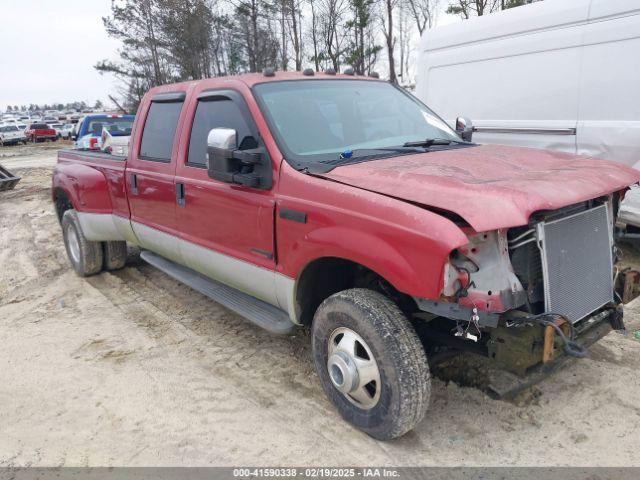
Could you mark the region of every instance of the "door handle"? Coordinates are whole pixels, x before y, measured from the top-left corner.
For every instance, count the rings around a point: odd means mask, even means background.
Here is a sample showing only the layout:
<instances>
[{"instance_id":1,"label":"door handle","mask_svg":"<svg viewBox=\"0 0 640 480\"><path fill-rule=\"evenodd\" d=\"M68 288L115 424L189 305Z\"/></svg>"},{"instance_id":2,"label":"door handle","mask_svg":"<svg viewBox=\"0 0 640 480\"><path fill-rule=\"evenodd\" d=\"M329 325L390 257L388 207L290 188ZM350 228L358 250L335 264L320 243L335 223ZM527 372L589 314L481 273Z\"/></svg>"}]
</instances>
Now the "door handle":
<instances>
[{"instance_id":1,"label":"door handle","mask_svg":"<svg viewBox=\"0 0 640 480\"><path fill-rule=\"evenodd\" d=\"M185 187L184 183L176 183L176 203L180 206L185 206Z\"/></svg>"},{"instance_id":2,"label":"door handle","mask_svg":"<svg viewBox=\"0 0 640 480\"><path fill-rule=\"evenodd\" d=\"M131 193L134 195L138 195L138 188L137 175L135 174L131 174L130 179L130 183Z\"/></svg>"}]
</instances>

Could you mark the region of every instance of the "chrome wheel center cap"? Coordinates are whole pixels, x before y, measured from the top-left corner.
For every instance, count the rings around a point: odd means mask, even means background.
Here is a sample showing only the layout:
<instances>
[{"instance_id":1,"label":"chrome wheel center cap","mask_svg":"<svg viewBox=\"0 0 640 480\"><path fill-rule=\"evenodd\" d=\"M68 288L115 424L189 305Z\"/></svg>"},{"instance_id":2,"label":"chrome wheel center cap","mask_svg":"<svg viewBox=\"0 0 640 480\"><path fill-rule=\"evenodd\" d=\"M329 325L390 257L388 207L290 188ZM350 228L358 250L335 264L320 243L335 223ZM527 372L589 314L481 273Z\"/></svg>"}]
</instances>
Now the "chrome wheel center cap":
<instances>
[{"instance_id":1,"label":"chrome wheel center cap","mask_svg":"<svg viewBox=\"0 0 640 480\"><path fill-rule=\"evenodd\" d=\"M382 387L380 371L372 351L362 337L352 329L345 327L338 327L330 335L328 341L328 351L327 370L332 385L350 402L362 409L367 410L374 408L379 401Z\"/></svg>"},{"instance_id":2,"label":"chrome wheel center cap","mask_svg":"<svg viewBox=\"0 0 640 480\"><path fill-rule=\"evenodd\" d=\"M330 355L327 364L330 378L334 386L340 391L345 394L352 392L358 387L359 383L358 371L354 360L346 353L342 351L338 351Z\"/></svg>"}]
</instances>

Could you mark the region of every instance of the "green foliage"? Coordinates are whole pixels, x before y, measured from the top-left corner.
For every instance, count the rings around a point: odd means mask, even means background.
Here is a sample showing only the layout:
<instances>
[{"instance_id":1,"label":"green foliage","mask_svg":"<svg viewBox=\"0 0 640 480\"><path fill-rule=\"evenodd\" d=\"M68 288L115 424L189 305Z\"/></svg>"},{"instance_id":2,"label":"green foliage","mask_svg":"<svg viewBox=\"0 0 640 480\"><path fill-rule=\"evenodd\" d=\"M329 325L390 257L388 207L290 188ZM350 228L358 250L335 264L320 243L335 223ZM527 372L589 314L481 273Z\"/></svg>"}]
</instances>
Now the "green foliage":
<instances>
[{"instance_id":1,"label":"green foliage","mask_svg":"<svg viewBox=\"0 0 640 480\"><path fill-rule=\"evenodd\" d=\"M377 59L377 54L382 50L382 46L376 44L370 31L373 25L373 11L375 4L375 0L349 0L349 5L353 16L344 25L350 32L347 43L342 53L342 61L346 64L352 66L357 74L367 74Z\"/></svg>"},{"instance_id":2,"label":"green foliage","mask_svg":"<svg viewBox=\"0 0 640 480\"><path fill-rule=\"evenodd\" d=\"M531 3L531 1L523 0L505 0L504 4L503 9L508 9L516 7L525 5L526 4Z\"/></svg>"},{"instance_id":3,"label":"green foliage","mask_svg":"<svg viewBox=\"0 0 640 480\"><path fill-rule=\"evenodd\" d=\"M504 10L532 3L539 0L455 0L455 2L449 4L445 13L456 15L460 15L464 18L469 18L472 16L479 16L493 12L493 11Z\"/></svg>"}]
</instances>

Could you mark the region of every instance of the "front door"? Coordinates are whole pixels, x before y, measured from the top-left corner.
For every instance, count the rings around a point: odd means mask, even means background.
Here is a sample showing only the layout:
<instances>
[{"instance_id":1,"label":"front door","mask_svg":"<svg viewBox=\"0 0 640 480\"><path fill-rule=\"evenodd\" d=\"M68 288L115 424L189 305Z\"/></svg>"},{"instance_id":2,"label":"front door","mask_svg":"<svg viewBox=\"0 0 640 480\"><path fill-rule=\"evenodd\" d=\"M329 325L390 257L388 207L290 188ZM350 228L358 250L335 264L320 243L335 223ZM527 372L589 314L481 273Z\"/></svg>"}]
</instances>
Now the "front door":
<instances>
[{"instance_id":1,"label":"front door","mask_svg":"<svg viewBox=\"0 0 640 480\"><path fill-rule=\"evenodd\" d=\"M190 121L185 121L185 133L181 141L181 153L176 170L176 188L183 192L183 200L175 211L181 238L180 246L182 257L186 265L208 276L277 306L275 290L274 199L272 191L225 183L209 178L206 166L208 132L215 127L233 128L237 133L237 145L239 149L257 148L259 139L255 125L240 94L225 90L203 92L194 99L192 128L188 128Z\"/></svg>"}]
</instances>

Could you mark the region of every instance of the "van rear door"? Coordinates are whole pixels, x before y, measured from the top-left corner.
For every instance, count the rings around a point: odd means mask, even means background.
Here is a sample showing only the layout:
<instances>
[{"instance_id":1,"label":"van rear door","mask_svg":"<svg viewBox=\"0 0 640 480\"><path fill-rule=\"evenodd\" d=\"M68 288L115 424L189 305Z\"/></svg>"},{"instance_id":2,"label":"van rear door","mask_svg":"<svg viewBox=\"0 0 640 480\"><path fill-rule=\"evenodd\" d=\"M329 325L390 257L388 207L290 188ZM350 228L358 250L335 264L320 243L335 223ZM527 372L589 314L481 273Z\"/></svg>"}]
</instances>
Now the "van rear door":
<instances>
[{"instance_id":1,"label":"van rear door","mask_svg":"<svg viewBox=\"0 0 640 480\"><path fill-rule=\"evenodd\" d=\"M580 78L580 109L577 133L578 153L616 161L631 166L640 167L640 78L640 3L636 0L593 0L588 24L583 27L584 42L582 74Z\"/></svg>"},{"instance_id":2,"label":"van rear door","mask_svg":"<svg viewBox=\"0 0 640 480\"><path fill-rule=\"evenodd\" d=\"M580 25L587 19L590 0L572 0L557 2L538 2L498 13L427 31L423 38L419 77L416 91L419 98L452 125L459 114L471 118L477 130L474 140L480 143L490 143L555 149L575 154L578 111L582 37Z\"/></svg>"}]
</instances>

